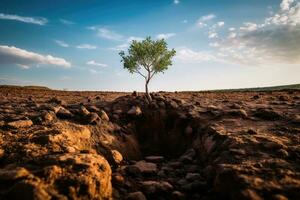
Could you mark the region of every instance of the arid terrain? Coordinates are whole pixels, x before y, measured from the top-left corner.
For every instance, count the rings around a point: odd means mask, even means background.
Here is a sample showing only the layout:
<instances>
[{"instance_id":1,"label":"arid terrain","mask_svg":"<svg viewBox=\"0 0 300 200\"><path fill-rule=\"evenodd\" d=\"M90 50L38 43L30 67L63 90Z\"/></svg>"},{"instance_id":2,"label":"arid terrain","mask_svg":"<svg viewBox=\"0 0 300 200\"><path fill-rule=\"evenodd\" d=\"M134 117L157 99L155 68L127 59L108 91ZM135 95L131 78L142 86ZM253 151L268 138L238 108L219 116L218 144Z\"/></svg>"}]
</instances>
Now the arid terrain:
<instances>
[{"instance_id":1,"label":"arid terrain","mask_svg":"<svg viewBox=\"0 0 300 200\"><path fill-rule=\"evenodd\" d=\"M142 94L132 93L55 91L44 89L1 87L0 95L0 199L35 199L39 200L92 199L129 199L133 200L184 199L246 199L250 200L271 199L277 200L300 199L300 90L256 92L181 92L171 93L163 92L151 93L153 100L149 105Z\"/></svg>"}]
</instances>

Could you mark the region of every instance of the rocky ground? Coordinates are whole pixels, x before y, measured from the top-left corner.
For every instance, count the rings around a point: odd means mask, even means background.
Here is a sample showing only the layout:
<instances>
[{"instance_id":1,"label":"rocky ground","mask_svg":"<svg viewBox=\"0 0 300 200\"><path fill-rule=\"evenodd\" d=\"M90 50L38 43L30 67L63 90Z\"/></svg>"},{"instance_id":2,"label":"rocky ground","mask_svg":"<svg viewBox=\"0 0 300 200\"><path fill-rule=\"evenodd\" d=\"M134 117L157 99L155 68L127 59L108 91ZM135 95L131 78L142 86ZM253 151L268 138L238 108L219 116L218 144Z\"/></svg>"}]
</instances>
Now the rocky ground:
<instances>
[{"instance_id":1,"label":"rocky ground","mask_svg":"<svg viewBox=\"0 0 300 200\"><path fill-rule=\"evenodd\" d=\"M251 200L270 199L278 200L293 199L300 199L300 91L250 92L152 93L153 101L148 105L143 96L136 93L74 92L12 88L0 88L0 199L36 199L40 200L61 199L130 199L134 200L155 199L247 199Z\"/></svg>"}]
</instances>

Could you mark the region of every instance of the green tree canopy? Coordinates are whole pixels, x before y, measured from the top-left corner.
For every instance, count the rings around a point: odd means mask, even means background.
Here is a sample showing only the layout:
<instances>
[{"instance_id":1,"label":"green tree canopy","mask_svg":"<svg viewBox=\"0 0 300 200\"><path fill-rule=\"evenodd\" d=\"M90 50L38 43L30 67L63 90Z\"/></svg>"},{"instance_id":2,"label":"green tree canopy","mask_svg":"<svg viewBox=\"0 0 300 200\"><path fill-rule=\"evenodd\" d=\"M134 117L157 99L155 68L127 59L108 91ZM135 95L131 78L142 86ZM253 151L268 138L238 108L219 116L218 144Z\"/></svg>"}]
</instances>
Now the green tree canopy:
<instances>
[{"instance_id":1,"label":"green tree canopy","mask_svg":"<svg viewBox=\"0 0 300 200\"><path fill-rule=\"evenodd\" d=\"M144 77L145 81L145 86L146 94L149 100L151 100L148 89L148 85L153 76L159 72L163 72L168 69L168 66L172 65L172 57L175 56L176 52L174 49L168 50L167 44L164 39L153 41L149 36L145 40L139 41L133 41L130 46L128 50L127 56L123 50L118 54L121 56L124 67L126 69L131 73L136 73Z\"/></svg>"}]
</instances>

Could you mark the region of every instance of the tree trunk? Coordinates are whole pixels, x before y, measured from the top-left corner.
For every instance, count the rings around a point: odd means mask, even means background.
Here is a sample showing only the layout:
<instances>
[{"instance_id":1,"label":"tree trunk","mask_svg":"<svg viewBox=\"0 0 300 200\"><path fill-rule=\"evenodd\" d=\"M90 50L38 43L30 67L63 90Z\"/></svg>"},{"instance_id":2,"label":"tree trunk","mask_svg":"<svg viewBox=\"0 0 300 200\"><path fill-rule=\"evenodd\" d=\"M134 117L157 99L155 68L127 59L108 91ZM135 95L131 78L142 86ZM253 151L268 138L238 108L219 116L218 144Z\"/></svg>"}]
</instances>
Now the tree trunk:
<instances>
[{"instance_id":1,"label":"tree trunk","mask_svg":"<svg viewBox=\"0 0 300 200\"><path fill-rule=\"evenodd\" d=\"M148 89L148 85L149 81L146 81L145 88L146 96L149 102L152 100L152 99L149 93Z\"/></svg>"}]
</instances>

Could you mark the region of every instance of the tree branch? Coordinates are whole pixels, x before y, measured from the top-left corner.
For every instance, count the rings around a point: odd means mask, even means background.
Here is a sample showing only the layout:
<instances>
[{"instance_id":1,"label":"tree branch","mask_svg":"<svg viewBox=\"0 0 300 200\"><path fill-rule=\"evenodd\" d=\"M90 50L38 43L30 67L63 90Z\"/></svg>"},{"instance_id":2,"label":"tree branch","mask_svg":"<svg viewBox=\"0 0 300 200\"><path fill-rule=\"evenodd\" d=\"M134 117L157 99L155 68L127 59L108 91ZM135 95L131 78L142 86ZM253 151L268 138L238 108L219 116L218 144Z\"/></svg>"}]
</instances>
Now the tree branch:
<instances>
[{"instance_id":1,"label":"tree branch","mask_svg":"<svg viewBox=\"0 0 300 200\"><path fill-rule=\"evenodd\" d=\"M156 72L155 72L150 76L149 80L151 80L155 73L156 75Z\"/></svg>"},{"instance_id":2,"label":"tree branch","mask_svg":"<svg viewBox=\"0 0 300 200\"><path fill-rule=\"evenodd\" d=\"M138 70L134 70L134 72L139 74L146 79L148 78L144 75Z\"/></svg>"}]
</instances>

